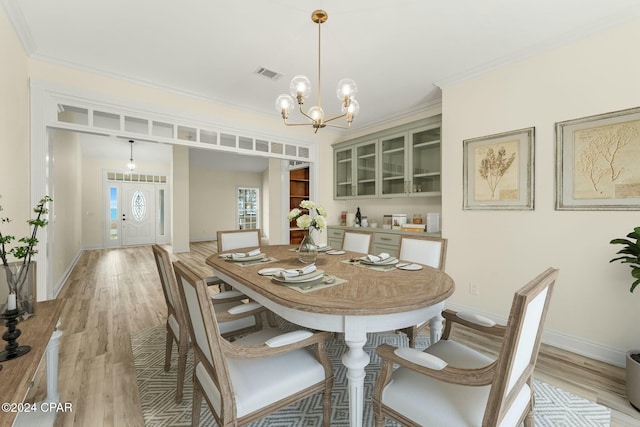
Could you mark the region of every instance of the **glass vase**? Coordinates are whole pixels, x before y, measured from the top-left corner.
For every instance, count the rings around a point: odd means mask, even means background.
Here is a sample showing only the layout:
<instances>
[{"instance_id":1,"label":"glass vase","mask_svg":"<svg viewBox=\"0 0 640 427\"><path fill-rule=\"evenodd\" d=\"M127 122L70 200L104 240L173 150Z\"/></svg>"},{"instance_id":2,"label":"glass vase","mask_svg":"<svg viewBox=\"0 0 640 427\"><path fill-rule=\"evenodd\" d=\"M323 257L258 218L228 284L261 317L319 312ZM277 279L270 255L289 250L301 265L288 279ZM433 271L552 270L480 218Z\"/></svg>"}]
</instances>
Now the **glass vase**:
<instances>
[{"instance_id":1,"label":"glass vase","mask_svg":"<svg viewBox=\"0 0 640 427\"><path fill-rule=\"evenodd\" d=\"M318 252L317 247L313 239L309 233L304 235L299 247L298 253L298 257L299 261L305 264L311 264L316 262Z\"/></svg>"},{"instance_id":2,"label":"glass vase","mask_svg":"<svg viewBox=\"0 0 640 427\"><path fill-rule=\"evenodd\" d=\"M20 262L13 262L6 266L0 264L0 312L5 313L7 306L8 295L12 293L16 294L17 304L17 308L21 313L20 321L34 314L34 305L36 298L36 262L33 261L27 264Z\"/></svg>"}]
</instances>

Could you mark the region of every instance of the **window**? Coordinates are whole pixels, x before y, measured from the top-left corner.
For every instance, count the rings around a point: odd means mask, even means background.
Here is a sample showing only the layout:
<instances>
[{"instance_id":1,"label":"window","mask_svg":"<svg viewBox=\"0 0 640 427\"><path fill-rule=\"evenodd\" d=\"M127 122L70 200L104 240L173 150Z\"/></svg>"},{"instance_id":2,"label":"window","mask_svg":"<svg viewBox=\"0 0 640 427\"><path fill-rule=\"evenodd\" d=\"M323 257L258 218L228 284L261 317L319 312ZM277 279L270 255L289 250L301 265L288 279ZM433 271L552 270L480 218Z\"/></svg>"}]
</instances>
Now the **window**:
<instances>
[{"instance_id":1,"label":"window","mask_svg":"<svg viewBox=\"0 0 640 427\"><path fill-rule=\"evenodd\" d=\"M259 188L242 188L238 188L238 229L250 229L259 228Z\"/></svg>"},{"instance_id":2,"label":"window","mask_svg":"<svg viewBox=\"0 0 640 427\"><path fill-rule=\"evenodd\" d=\"M119 187L110 187L109 190L109 240L119 240L119 231L120 221L118 209L119 194L118 193Z\"/></svg>"},{"instance_id":3,"label":"window","mask_svg":"<svg viewBox=\"0 0 640 427\"><path fill-rule=\"evenodd\" d=\"M146 210L146 201L144 196L142 192L136 191L133 196L131 202L131 211L133 216L136 221L140 222L145 218Z\"/></svg>"}]
</instances>

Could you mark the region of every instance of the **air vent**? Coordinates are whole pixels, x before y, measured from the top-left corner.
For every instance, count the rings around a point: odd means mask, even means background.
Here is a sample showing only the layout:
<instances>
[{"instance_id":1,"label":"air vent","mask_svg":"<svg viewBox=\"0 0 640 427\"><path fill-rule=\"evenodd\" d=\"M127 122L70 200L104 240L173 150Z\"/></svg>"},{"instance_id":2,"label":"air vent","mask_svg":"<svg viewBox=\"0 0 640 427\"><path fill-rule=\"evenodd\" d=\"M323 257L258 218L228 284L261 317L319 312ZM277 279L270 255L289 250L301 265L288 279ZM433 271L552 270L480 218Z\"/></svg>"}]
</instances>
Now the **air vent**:
<instances>
[{"instance_id":1,"label":"air vent","mask_svg":"<svg viewBox=\"0 0 640 427\"><path fill-rule=\"evenodd\" d=\"M274 81L280 79L282 76L282 74L276 72L263 67L261 67L257 69L255 73L266 78Z\"/></svg>"}]
</instances>

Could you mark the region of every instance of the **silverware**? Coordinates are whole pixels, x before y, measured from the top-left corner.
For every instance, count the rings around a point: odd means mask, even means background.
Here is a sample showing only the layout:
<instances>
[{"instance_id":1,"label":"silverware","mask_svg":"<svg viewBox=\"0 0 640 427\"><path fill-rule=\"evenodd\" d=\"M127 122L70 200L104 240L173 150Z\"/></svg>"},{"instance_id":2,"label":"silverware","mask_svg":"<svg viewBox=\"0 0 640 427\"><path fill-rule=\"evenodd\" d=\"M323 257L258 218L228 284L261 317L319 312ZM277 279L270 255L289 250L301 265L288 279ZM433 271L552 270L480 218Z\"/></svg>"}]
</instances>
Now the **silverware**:
<instances>
[{"instance_id":1,"label":"silverware","mask_svg":"<svg viewBox=\"0 0 640 427\"><path fill-rule=\"evenodd\" d=\"M319 283L315 283L313 284L300 287L303 290L308 290L314 288L316 285L321 284L329 284L333 283L337 280L335 276L327 275L325 274Z\"/></svg>"}]
</instances>

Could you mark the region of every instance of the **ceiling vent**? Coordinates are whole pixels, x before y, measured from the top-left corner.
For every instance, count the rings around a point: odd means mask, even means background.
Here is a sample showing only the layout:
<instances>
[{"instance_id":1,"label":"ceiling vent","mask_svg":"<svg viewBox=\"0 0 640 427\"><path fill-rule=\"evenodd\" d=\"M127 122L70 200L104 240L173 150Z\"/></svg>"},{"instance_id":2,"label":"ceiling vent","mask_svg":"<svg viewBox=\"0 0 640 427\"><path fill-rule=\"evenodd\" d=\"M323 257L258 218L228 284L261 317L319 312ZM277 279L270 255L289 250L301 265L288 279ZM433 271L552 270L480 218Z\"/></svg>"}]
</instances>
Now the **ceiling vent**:
<instances>
[{"instance_id":1,"label":"ceiling vent","mask_svg":"<svg viewBox=\"0 0 640 427\"><path fill-rule=\"evenodd\" d=\"M257 74L271 80L277 80L281 78L282 74L276 72L268 69L264 67L260 67L254 72Z\"/></svg>"}]
</instances>

